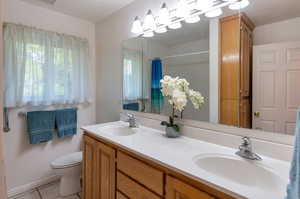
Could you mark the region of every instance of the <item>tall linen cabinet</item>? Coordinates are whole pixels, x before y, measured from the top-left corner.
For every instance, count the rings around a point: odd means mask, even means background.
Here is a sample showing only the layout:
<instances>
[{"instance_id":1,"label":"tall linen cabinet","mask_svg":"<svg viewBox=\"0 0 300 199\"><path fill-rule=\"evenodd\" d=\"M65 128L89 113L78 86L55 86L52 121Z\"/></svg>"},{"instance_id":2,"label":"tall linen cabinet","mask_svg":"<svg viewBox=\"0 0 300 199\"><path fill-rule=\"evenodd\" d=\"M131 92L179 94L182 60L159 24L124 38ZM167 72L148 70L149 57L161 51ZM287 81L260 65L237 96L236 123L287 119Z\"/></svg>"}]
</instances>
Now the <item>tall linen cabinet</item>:
<instances>
[{"instance_id":1,"label":"tall linen cabinet","mask_svg":"<svg viewBox=\"0 0 300 199\"><path fill-rule=\"evenodd\" d=\"M221 125L222 124L247 128L251 128L252 124L252 54L253 42L252 33L254 29L254 25L244 13L239 14L226 17L220 19L220 92L220 112L219 117Z\"/></svg>"}]
</instances>

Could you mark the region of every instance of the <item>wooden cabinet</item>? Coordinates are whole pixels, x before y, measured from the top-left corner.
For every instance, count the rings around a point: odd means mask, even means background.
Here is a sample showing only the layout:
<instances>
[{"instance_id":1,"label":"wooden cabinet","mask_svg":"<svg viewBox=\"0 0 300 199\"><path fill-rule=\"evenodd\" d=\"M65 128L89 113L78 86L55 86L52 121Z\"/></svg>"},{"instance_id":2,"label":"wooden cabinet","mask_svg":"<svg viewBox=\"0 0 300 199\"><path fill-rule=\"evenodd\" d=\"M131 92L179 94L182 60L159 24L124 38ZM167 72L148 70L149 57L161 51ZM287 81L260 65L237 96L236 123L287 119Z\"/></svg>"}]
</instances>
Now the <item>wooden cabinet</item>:
<instances>
[{"instance_id":1,"label":"wooden cabinet","mask_svg":"<svg viewBox=\"0 0 300 199\"><path fill-rule=\"evenodd\" d=\"M220 42L221 47L220 81L220 123L223 124L237 126L247 128L251 128L252 116L252 45L252 32L255 27L245 14L238 15L240 14L222 18L220 21L220 31L221 35Z\"/></svg>"},{"instance_id":2,"label":"wooden cabinet","mask_svg":"<svg viewBox=\"0 0 300 199\"><path fill-rule=\"evenodd\" d=\"M83 173L83 195L85 199L115 199L115 176L116 169L115 164L115 156L116 154L114 149L94 139L84 135L84 150Z\"/></svg>"},{"instance_id":3,"label":"wooden cabinet","mask_svg":"<svg viewBox=\"0 0 300 199\"><path fill-rule=\"evenodd\" d=\"M128 199L128 198L118 191L117 190L116 199Z\"/></svg>"},{"instance_id":4,"label":"wooden cabinet","mask_svg":"<svg viewBox=\"0 0 300 199\"><path fill-rule=\"evenodd\" d=\"M175 178L168 176L166 182L166 199L217 199L210 195L183 182Z\"/></svg>"},{"instance_id":5,"label":"wooden cabinet","mask_svg":"<svg viewBox=\"0 0 300 199\"><path fill-rule=\"evenodd\" d=\"M163 172L156 169L144 163L121 152L118 152L117 161L118 162L117 166L118 170L122 171L124 173L150 189L151 190L160 195L163 195L163 187L164 187L163 183L164 181L163 176Z\"/></svg>"},{"instance_id":6,"label":"wooden cabinet","mask_svg":"<svg viewBox=\"0 0 300 199\"><path fill-rule=\"evenodd\" d=\"M96 137L86 132L84 136L84 149L83 172L83 199L235 199L235 198L199 182L191 179L171 169L165 167L150 160L141 157L119 146ZM185 184L186 180L189 184Z\"/></svg>"},{"instance_id":7,"label":"wooden cabinet","mask_svg":"<svg viewBox=\"0 0 300 199\"><path fill-rule=\"evenodd\" d=\"M117 188L129 198L132 199L159 199L161 198L154 193L137 182L123 174L119 172L117 174Z\"/></svg>"}]
</instances>

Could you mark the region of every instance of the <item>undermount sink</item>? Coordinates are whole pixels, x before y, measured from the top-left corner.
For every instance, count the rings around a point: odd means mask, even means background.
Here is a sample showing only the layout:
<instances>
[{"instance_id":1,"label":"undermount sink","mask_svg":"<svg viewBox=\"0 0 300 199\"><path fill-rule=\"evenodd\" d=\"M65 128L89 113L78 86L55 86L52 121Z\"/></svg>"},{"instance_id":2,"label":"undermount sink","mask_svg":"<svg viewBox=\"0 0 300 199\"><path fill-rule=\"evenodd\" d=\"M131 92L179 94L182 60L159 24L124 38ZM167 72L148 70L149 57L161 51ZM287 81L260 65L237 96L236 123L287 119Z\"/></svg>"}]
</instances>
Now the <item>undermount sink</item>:
<instances>
[{"instance_id":1,"label":"undermount sink","mask_svg":"<svg viewBox=\"0 0 300 199\"><path fill-rule=\"evenodd\" d=\"M258 186L267 189L275 189L273 188L284 186L281 178L270 170L261 165L259 161L254 161L244 160L234 156L221 154L208 154L204 155L201 155L194 157L194 163L200 168L211 174L221 177L236 183L248 186Z\"/></svg>"},{"instance_id":2,"label":"undermount sink","mask_svg":"<svg viewBox=\"0 0 300 199\"><path fill-rule=\"evenodd\" d=\"M137 131L132 128L127 127L125 126L121 126L112 125L108 126L102 127L102 131L106 134L109 134L115 136L128 136L132 135L136 133L136 132Z\"/></svg>"}]
</instances>

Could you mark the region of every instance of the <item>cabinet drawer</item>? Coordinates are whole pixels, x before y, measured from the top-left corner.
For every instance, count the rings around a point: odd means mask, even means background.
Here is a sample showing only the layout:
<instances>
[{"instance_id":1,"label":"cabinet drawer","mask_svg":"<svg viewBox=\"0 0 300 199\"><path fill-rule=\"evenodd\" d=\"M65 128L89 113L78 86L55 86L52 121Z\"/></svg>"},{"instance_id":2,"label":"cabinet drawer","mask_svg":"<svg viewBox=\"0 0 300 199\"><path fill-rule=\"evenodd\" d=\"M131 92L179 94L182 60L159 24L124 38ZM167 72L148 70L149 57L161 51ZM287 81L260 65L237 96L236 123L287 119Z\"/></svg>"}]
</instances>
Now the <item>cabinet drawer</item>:
<instances>
[{"instance_id":1,"label":"cabinet drawer","mask_svg":"<svg viewBox=\"0 0 300 199\"><path fill-rule=\"evenodd\" d=\"M118 192L117 191L116 198L117 199L127 199L122 193Z\"/></svg>"},{"instance_id":2,"label":"cabinet drawer","mask_svg":"<svg viewBox=\"0 0 300 199\"><path fill-rule=\"evenodd\" d=\"M130 198L139 199L160 199L160 197L159 197L153 193L137 183L132 180L123 174L119 172L117 172L117 188L123 193Z\"/></svg>"},{"instance_id":3,"label":"cabinet drawer","mask_svg":"<svg viewBox=\"0 0 300 199\"><path fill-rule=\"evenodd\" d=\"M151 167L144 163L125 154L121 152L118 152L117 159L117 168L121 171L153 191L160 195L163 195L163 172L160 171Z\"/></svg>"}]
</instances>

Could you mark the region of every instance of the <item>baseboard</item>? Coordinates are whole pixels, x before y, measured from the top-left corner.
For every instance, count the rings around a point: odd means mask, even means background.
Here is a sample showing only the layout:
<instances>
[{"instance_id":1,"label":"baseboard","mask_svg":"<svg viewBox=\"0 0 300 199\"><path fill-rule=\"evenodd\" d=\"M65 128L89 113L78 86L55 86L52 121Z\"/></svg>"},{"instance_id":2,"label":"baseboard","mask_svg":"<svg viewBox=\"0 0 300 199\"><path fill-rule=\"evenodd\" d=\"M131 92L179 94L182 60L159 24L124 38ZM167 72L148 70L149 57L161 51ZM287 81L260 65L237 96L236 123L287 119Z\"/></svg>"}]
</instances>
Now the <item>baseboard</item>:
<instances>
[{"instance_id":1,"label":"baseboard","mask_svg":"<svg viewBox=\"0 0 300 199\"><path fill-rule=\"evenodd\" d=\"M13 196L21 194L32 190L43 185L45 185L53 182L59 180L59 177L55 175L49 177L37 180L24 185L19 186L9 190L8 193L8 197L13 197Z\"/></svg>"}]
</instances>

